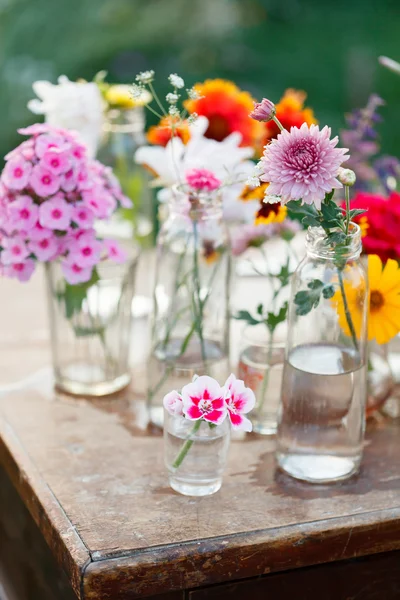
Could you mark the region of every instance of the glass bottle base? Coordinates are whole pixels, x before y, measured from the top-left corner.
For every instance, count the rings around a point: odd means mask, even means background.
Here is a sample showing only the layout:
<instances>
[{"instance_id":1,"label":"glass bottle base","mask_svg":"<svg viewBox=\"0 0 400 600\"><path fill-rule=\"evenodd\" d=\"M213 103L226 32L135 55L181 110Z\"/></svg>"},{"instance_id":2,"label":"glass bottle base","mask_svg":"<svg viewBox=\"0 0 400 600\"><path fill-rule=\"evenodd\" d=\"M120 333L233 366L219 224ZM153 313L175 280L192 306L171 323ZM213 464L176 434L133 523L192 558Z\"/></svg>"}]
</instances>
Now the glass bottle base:
<instances>
[{"instance_id":1,"label":"glass bottle base","mask_svg":"<svg viewBox=\"0 0 400 600\"><path fill-rule=\"evenodd\" d=\"M359 470L361 460L360 457L350 457L325 454L307 454L285 453L278 452L276 456L279 468L294 478L312 483L331 483L349 478Z\"/></svg>"},{"instance_id":2,"label":"glass bottle base","mask_svg":"<svg viewBox=\"0 0 400 600\"><path fill-rule=\"evenodd\" d=\"M199 481L190 481L171 475L169 477L169 481L171 488L182 495L191 496L205 496L214 494L221 488L222 482L221 478L215 480Z\"/></svg>"},{"instance_id":3,"label":"glass bottle base","mask_svg":"<svg viewBox=\"0 0 400 600\"><path fill-rule=\"evenodd\" d=\"M277 431L277 420L258 420L253 417L252 421L253 425L253 431L258 434L265 435L275 435Z\"/></svg>"},{"instance_id":4,"label":"glass bottle base","mask_svg":"<svg viewBox=\"0 0 400 600\"><path fill-rule=\"evenodd\" d=\"M129 373L125 373L114 379L106 381L91 382L87 382L75 380L56 374L55 386L57 390L72 395L94 397L101 397L111 395L120 391L128 386L131 380L131 377Z\"/></svg>"}]
</instances>

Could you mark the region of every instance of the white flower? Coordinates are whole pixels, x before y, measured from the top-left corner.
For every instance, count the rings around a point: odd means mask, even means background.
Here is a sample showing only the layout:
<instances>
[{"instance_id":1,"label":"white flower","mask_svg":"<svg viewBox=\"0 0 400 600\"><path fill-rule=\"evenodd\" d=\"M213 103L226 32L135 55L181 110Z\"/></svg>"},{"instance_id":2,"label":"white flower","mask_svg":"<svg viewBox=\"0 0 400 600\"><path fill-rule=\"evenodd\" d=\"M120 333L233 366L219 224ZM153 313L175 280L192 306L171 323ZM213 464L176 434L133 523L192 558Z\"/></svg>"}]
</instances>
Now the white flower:
<instances>
[{"instance_id":1,"label":"white flower","mask_svg":"<svg viewBox=\"0 0 400 600\"><path fill-rule=\"evenodd\" d=\"M178 103L179 95L175 93L168 93L166 96L166 101L170 104L176 104L177 101Z\"/></svg>"},{"instance_id":2,"label":"white flower","mask_svg":"<svg viewBox=\"0 0 400 600\"><path fill-rule=\"evenodd\" d=\"M253 175L249 177L246 182L246 185L251 188L255 188L259 186L260 186L260 180L257 176Z\"/></svg>"},{"instance_id":3,"label":"white flower","mask_svg":"<svg viewBox=\"0 0 400 600\"><path fill-rule=\"evenodd\" d=\"M186 89L188 97L193 100L197 100L203 97L195 88Z\"/></svg>"},{"instance_id":4,"label":"white flower","mask_svg":"<svg viewBox=\"0 0 400 600\"><path fill-rule=\"evenodd\" d=\"M180 89L184 87L184 79L176 74L170 74L168 78L170 80L169 81L174 88Z\"/></svg>"},{"instance_id":5,"label":"white flower","mask_svg":"<svg viewBox=\"0 0 400 600\"><path fill-rule=\"evenodd\" d=\"M154 79L155 72L152 70L147 70L149 71L140 72L136 77L136 81L144 85L152 83Z\"/></svg>"},{"instance_id":6,"label":"white flower","mask_svg":"<svg viewBox=\"0 0 400 600\"><path fill-rule=\"evenodd\" d=\"M270 195L266 192L264 196L263 201L264 203L268 203L273 204L280 203L282 199L281 200L281 196L275 195ZM268 192L268 187L267 190Z\"/></svg>"},{"instance_id":7,"label":"white flower","mask_svg":"<svg viewBox=\"0 0 400 600\"><path fill-rule=\"evenodd\" d=\"M104 115L104 103L99 89L96 83L92 82L88 83L84 82L75 83L70 81L66 76L60 76L56 85L46 81L36 81L33 85L33 90L40 100L34 99L28 102L28 107L34 114L44 114L46 122L54 126L77 131L83 143L85 143L91 156L95 156L102 131Z\"/></svg>"},{"instance_id":8,"label":"white flower","mask_svg":"<svg viewBox=\"0 0 400 600\"><path fill-rule=\"evenodd\" d=\"M194 112L190 116L189 114L188 121L189 125L194 123L198 118L198 114Z\"/></svg>"},{"instance_id":9,"label":"white flower","mask_svg":"<svg viewBox=\"0 0 400 600\"><path fill-rule=\"evenodd\" d=\"M180 112L178 108L176 106L172 105L169 108L169 115L173 116L174 117L178 117L180 116Z\"/></svg>"},{"instance_id":10,"label":"white flower","mask_svg":"<svg viewBox=\"0 0 400 600\"><path fill-rule=\"evenodd\" d=\"M133 83L131 87L131 89L132 95L134 99L138 99L142 97L145 92L146 94L146 92L145 88L141 85L140 85Z\"/></svg>"},{"instance_id":11,"label":"white flower","mask_svg":"<svg viewBox=\"0 0 400 600\"><path fill-rule=\"evenodd\" d=\"M166 147L158 146L146 146L139 149L135 156L136 162L147 166L158 175L154 185L164 188L159 193L159 201L167 201L171 194L170 188L175 184L185 181L185 175L188 170L201 168L207 169L223 182L222 192L224 209L229 219L251 221L259 204L259 200L246 202L239 200L240 193L243 189L245 182L254 169L253 163L249 159L254 153L252 148L240 147L241 135L236 132L231 134L220 142L205 137L205 133L208 127L208 121L204 116L199 116L194 124L190 124L190 138L186 146L178 136L169 141Z\"/></svg>"}]
</instances>

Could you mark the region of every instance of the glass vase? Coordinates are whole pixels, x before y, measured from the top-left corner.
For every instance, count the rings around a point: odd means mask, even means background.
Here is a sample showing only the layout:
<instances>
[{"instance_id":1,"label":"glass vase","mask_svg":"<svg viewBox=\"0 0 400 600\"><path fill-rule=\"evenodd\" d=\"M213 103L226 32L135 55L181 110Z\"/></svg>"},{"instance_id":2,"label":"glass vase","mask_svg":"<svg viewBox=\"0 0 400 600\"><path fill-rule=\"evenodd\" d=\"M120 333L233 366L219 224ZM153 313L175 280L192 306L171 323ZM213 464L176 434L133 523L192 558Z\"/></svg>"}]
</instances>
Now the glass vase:
<instances>
[{"instance_id":1,"label":"glass vase","mask_svg":"<svg viewBox=\"0 0 400 600\"><path fill-rule=\"evenodd\" d=\"M230 430L229 419L225 419L221 425L213 425L202 420L192 421L180 416L173 416L165 410L164 423L164 441L165 463L169 476L169 481L172 488L183 495L194 496L203 496L212 494L218 491L221 487L224 468L226 463L230 439Z\"/></svg>"},{"instance_id":2,"label":"glass vase","mask_svg":"<svg viewBox=\"0 0 400 600\"><path fill-rule=\"evenodd\" d=\"M311 482L322 483L345 479L357 472L361 463L365 422L367 366L366 355L366 324L368 305L368 286L366 273L359 259L361 251L361 238L359 226L352 224L345 244L335 247L321 228L309 228L306 240L307 254L292 277L288 322L288 331L280 408L278 412L277 461L280 468L293 477Z\"/></svg>"},{"instance_id":3,"label":"glass vase","mask_svg":"<svg viewBox=\"0 0 400 600\"><path fill-rule=\"evenodd\" d=\"M242 336L241 348L238 367L238 377L244 381L246 386L252 389L256 397L256 405L250 416L253 426L253 431L260 434L269 435L275 434L277 429L277 413L280 400L282 379L285 351L285 344L272 341L265 325L247 326Z\"/></svg>"},{"instance_id":4,"label":"glass vase","mask_svg":"<svg viewBox=\"0 0 400 600\"><path fill-rule=\"evenodd\" d=\"M46 263L46 272L52 353L56 389L70 394L99 397L112 394L126 387L130 383L129 354L131 334L131 307L134 289L134 279L136 267L136 257L124 265L107 262L97 265L98 279L84 284L71 285L66 283L58 262Z\"/></svg>"},{"instance_id":5,"label":"glass vase","mask_svg":"<svg viewBox=\"0 0 400 600\"><path fill-rule=\"evenodd\" d=\"M194 194L174 188L169 206L167 219L163 224L159 234L157 244L152 333L152 347L148 371L148 401L150 420L158 426L162 426L163 418L162 400L164 395L173 389L180 389L195 375L208 375L223 382L229 374L229 303L230 257L227 234L222 218L221 197L217 194Z\"/></svg>"},{"instance_id":6,"label":"glass vase","mask_svg":"<svg viewBox=\"0 0 400 600\"><path fill-rule=\"evenodd\" d=\"M99 234L125 239L129 237L133 238L144 248L152 247L154 240L154 227L156 216L156 209L152 191L149 186L149 176L143 168L135 162L134 156L137 149L146 144L144 110L143 106L130 109L112 109L107 112L104 128L102 142L98 152L98 159L104 164L112 168L121 185L124 194L132 200L134 206L129 209L120 209L107 225L107 231L100 230Z\"/></svg>"}]
</instances>

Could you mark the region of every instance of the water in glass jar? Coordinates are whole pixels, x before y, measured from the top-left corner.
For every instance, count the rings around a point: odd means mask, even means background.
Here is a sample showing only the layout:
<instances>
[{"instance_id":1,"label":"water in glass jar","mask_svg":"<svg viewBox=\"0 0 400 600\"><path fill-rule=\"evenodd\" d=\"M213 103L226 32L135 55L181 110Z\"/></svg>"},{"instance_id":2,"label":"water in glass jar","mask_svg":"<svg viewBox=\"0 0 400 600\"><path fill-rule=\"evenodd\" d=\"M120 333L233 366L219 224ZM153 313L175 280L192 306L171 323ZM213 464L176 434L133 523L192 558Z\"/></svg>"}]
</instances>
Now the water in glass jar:
<instances>
[{"instance_id":1,"label":"water in glass jar","mask_svg":"<svg viewBox=\"0 0 400 600\"><path fill-rule=\"evenodd\" d=\"M280 467L295 478L313 482L327 482L347 478L357 471L361 460L365 415L366 385L366 368L356 351L344 346L322 343L301 345L294 348L289 354L284 366L281 404L278 422L277 459Z\"/></svg>"}]
</instances>

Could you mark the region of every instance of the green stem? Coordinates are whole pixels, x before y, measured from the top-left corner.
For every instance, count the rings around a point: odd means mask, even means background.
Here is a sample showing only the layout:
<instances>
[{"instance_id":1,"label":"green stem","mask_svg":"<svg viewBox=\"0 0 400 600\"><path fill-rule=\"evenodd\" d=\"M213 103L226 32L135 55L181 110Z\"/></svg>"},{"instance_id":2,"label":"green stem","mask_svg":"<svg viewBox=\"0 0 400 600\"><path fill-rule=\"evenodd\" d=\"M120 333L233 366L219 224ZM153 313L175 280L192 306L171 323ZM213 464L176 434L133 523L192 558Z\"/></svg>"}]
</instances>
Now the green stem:
<instances>
[{"instance_id":1,"label":"green stem","mask_svg":"<svg viewBox=\"0 0 400 600\"><path fill-rule=\"evenodd\" d=\"M273 342L273 332L270 332L269 344L266 365L266 369L264 375L261 389L260 394L260 400L257 404L257 410L259 414L260 419L262 410L265 400L266 391L268 386L270 372L271 364L270 366L272 356Z\"/></svg>"},{"instance_id":2,"label":"green stem","mask_svg":"<svg viewBox=\"0 0 400 600\"><path fill-rule=\"evenodd\" d=\"M350 218L350 199L349 186L345 185L345 193L346 213L346 225L345 230L346 236L347 236L349 232Z\"/></svg>"},{"instance_id":3,"label":"green stem","mask_svg":"<svg viewBox=\"0 0 400 600\"><path fill-rule=\"evenodd\" d=\"M194 262L193 266L194 270L194 278L195 294L194 303L196 307L196 327L200 342L202 359L204 369L206 372L206 355L203 331L203 305L201 299L201 290L198 259L198 236L197 221L195 217L193 222L194 244Z\"/></svg>"},{"instance_id":4,"label":"green stem","mask_svg":"<svg viewBox=\"0 0 400 600\"><path fill-rule=\"evenodd\" d=\"M343 304L345 312L346 319L353 341L355 349L358 351L359 349L357 338L352 319L347 300L344 285L342 272L339 267L337 270L338 272L340 288L343 301Z\"/></svg>"},{"instance_id":5,"label":"green stem","mask_svg":"<svg viewBox=\"0 0 400 600\"><path fill-rule=\"evenodd\" d=\"M275 115L272 119L276 124L279 128L281 132L282 130L283 132L284 128L282 124L276 116Z\"/></svg>"},{"instance_id":6,"label":"green stem","mask_svg":"<svg viewBox=\"0 0 400 600\"><path fill-rule=\"evenodd\" d=\"M180 451L172 465L173 469L178 469L182 463L194 442L192 438L199 430L203 419L198 419L195 423L193 428L190 433L188 437L182 446Z\"/></svg>"},{"instance_id":7,"label":"green stem","mask_svg":"<svg viewBox=\"0 0 400 600\"><path fill-rule=\"evenodd\" d=\"M153 83L149 83L149 88L156 102L164 115L167 116L167 112L166 112L164 107L160 101L152 84Z\"/></svg>"}]
</instances>

